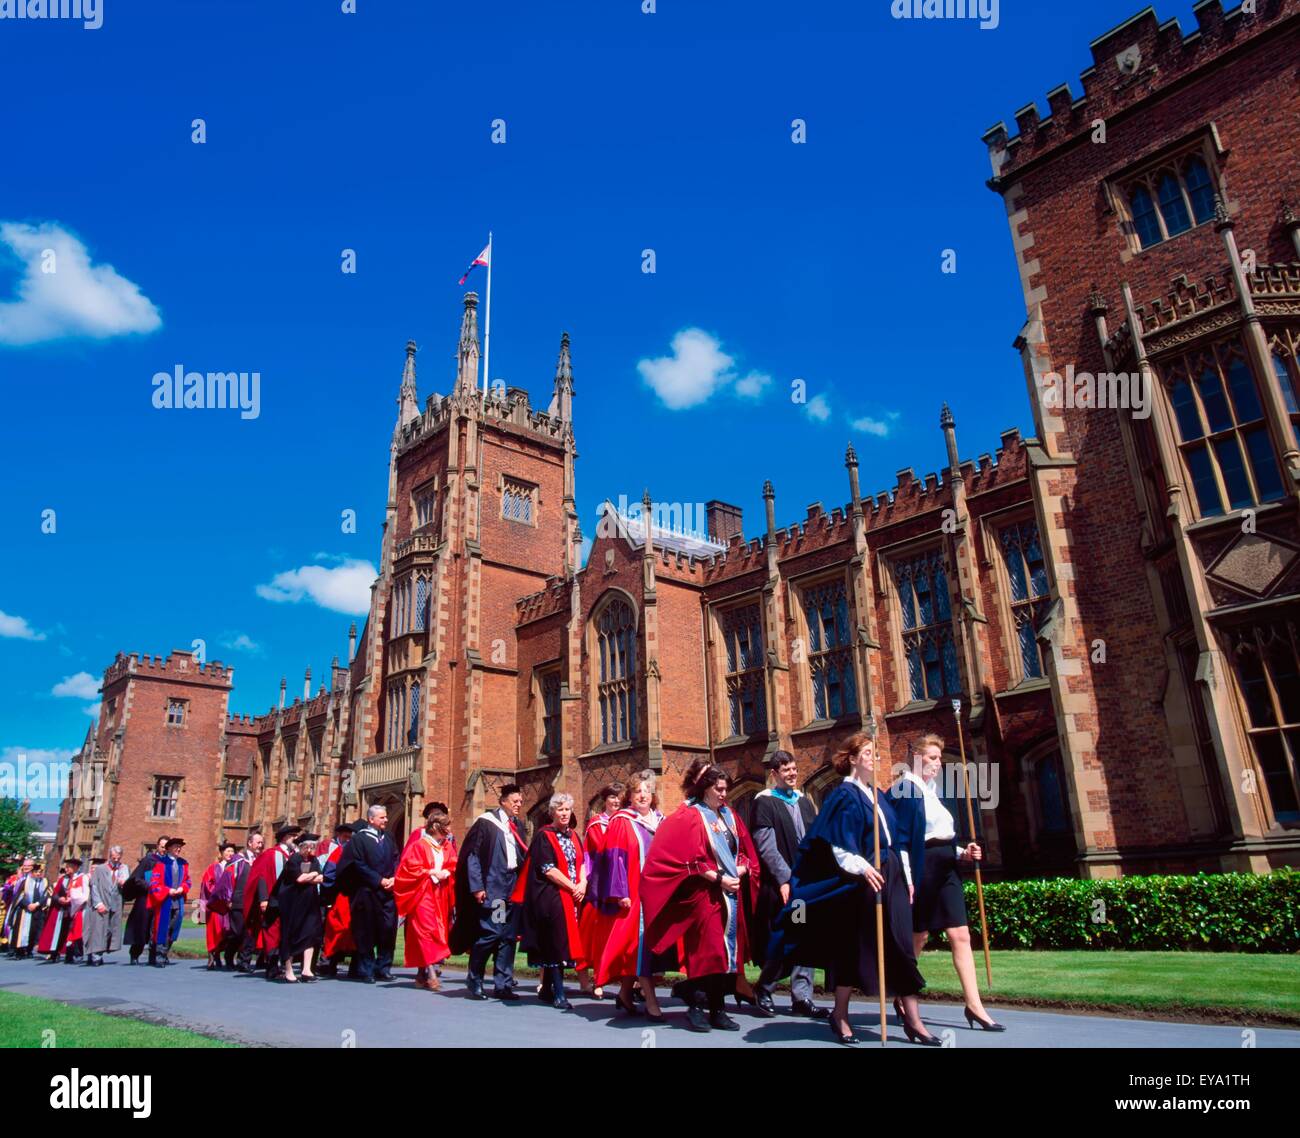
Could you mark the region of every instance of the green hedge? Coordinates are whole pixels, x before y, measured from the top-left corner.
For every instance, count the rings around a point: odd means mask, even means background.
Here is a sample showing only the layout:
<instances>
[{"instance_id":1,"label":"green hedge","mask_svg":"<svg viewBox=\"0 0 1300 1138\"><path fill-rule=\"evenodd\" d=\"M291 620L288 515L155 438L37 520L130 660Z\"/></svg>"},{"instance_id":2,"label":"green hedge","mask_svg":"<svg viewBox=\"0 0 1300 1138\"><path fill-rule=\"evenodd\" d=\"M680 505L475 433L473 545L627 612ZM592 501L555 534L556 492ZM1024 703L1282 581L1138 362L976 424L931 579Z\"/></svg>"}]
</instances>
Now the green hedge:
<instances>
[{"instance_id":1,"label":"green hedge","mask_svg":"<svg viewBox=\"0 0 1300 1138\"><path fill-rule=\"evenodd\" d=\"M984 891L991 946L1010 949L1067 949L1190 950L1259 952L1300 952L1300 872L1282 868L1266 875L1240 873L1186 876L1134 876L1113 880L1048 879L985 884ZM978 912L975 883L965 882L968 917L973 934L978 938Z\"/></svg>"}]
</instances>

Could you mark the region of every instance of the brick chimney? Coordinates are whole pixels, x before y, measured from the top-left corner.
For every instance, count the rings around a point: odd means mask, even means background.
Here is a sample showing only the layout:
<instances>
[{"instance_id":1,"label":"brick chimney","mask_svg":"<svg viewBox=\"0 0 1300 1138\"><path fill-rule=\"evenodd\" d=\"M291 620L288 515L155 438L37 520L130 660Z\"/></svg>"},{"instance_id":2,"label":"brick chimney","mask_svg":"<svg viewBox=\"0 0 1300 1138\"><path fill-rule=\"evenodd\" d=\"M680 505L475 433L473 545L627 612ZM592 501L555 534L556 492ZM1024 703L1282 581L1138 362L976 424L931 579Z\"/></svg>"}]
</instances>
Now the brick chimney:
<instances>
[{"instance_id":1,"label":"brick chimney","mask_svg":"<svg viewBox=\"0 0 1300 1138\"><path fill-rule=\"evenodd\" d=\"M743 535L742 508L716 500L710 500L706 505L707 530L710 537L716 541L726 543L735 535Z\"/></svg>"}]
</instances>

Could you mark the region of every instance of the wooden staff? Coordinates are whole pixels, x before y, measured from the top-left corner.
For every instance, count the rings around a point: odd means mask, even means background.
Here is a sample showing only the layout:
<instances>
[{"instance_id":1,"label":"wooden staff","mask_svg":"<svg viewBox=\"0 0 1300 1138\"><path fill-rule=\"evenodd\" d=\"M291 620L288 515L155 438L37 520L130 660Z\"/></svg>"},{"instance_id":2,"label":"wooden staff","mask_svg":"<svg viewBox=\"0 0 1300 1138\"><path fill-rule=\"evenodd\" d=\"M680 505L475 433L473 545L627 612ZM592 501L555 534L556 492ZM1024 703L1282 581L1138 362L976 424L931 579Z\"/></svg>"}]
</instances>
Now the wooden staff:
<instances>
[{"instance_id":1,"label":"wooden staff","mask_svg":"<svg viewBox=\"0 0 1300 1138\"><path fill-rule=\"evenodd\" d=\"M883 920L884 881L875 892L876 918L876 936L880 1021L880 1038L882 1047L887 1044L886 981ZM878 757L875 751L875 726L873 721L867 726L872 742L872 762L873 826L875 870L882 875L881 866L880 815L878 773Z\"/></svg>"},{"instance_id":2,"label":"wooden staff","mask_svg":"<svg viewBox=\"0 0 1300 1138\"><path fill-rule=\"evenodd\" d=\"M964 790L968 820L968 826L972 842L979 841L975 826L973 804L970 793L970 782L964 744L964 737L961 718L961 700L953 700L952 704L956 720L962 766ZM980 863L976 860L974 867L983 950L988 988L992 991L991 962L987 924Z\"/></svg>"}]
</instances>

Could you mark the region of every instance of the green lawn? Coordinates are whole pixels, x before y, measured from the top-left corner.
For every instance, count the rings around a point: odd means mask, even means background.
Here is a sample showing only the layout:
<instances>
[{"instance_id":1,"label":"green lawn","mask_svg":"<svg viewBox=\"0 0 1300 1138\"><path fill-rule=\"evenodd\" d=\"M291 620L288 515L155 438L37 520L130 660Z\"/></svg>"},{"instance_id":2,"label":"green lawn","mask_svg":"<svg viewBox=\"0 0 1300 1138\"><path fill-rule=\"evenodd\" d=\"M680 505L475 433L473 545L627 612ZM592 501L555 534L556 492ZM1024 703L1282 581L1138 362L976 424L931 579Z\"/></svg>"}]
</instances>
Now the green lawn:
<instances>
[{"instance_id":1,"label":"green lawn","mask_svg":"<svg viewBox=\"0 0 1300 1138\"><path fill-rule=\"evenodd\" d=\"M1059 951L995 950L992 954L994 987L983 996L990 1007L1011 1005L1160 1013L1207 1019L1247 1019L1252 1022L1300 1024L1300 956L1280 954L1085 950ZM929 998L958 998L960 990L948 951L932 949L923 954L921 964ZM202 941L178 943L173 954L203 958ZM976 965L982 992L985 988L982 951L976 948ZM534 976L521 955L517 973L522 977ZM449 959L450 968L465 968L465 956ZM402 935L399 930L396 960L401 961ZM757 968L749 966L750 979L757 979Z\"/></svg>"},{"instance_id":2,"label":"green lawn","mask_svg":"<svg viewBox=\"0 0 1300 1138\"><path fill-rule=\"evenodd\" d=\"M53 1046L59 1048L204 1047L229 1047L233 1045L207 1036L132 1019L65 1005L57 1001L0 991L0 1047L8 1048Z\"/></svg>"}]
</instances>

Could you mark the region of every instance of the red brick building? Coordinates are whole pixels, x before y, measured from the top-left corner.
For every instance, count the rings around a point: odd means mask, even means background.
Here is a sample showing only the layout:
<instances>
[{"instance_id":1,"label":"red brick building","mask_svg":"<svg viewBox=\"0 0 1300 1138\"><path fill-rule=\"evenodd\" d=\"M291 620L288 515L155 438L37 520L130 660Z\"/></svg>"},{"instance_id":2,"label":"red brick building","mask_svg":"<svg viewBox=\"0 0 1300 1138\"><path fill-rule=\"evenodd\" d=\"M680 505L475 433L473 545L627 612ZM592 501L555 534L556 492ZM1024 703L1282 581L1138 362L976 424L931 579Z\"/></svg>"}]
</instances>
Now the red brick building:
<instances>
[{"instance_id":1,"label":"red brick building","mask_svg":"<svg viewBox=\"0 0 1300 1138\"><path fill-rule=\"evenodd\" d=\"M661 795L671 808L682 770L703 755L727 769L741 805L764 784L763 757L778 747L794 752L814 796L833 783L829 755L848 732L871 727L897 763L917 735L937 731L959 752L951 700L960 698L966 751L974 763L992 869L1008 875L1250 869L1300 862L1300 716L1297 350L1300 345L1300 227L1288 203L1300 202L1295 60L1300 57L1300 0L1263 0L1256 15L1226 14L1211 0L1192 35L1146 11L1097 41L1081 99L1054 90L1049 118L1025 107L1014 138L1000 125L986 135L1024 287L1028 320L1019 337L1037 437L1005 432L994 453L962 460L952 414L941 410L947 468L920 478L903 469L891 490L863 494L851 446L842 471L825 472L835 504L779 526L775 487L764 484L766 515L747 539L739 509L715 500L703 508L705 533L684 532L685 504L606 505L584 567L575 500L574 380L566 335L546 411L533 410L525 390L478 391L477 297L466 295L454 390L418 401L414 344L408 344L389 459L387 517L369 617L323 685L256 718L229 716L230 671L177 652L163 662L119 656L105 676L103 715L83 754L109 771L102 800L68 800L59 829L61 847L138 846L169 827L196 843L289 819L319 827L383 801L402 833L428 800L445 801L462 829L504 781L521 783L530 812L558 789L588 802L605 781L647 766L662 772ZM1054 375L1132 374L1151 400L1133 407L1119 378L1084 406Z\"/></svg>"}]
</instances>

